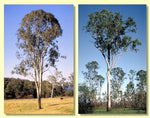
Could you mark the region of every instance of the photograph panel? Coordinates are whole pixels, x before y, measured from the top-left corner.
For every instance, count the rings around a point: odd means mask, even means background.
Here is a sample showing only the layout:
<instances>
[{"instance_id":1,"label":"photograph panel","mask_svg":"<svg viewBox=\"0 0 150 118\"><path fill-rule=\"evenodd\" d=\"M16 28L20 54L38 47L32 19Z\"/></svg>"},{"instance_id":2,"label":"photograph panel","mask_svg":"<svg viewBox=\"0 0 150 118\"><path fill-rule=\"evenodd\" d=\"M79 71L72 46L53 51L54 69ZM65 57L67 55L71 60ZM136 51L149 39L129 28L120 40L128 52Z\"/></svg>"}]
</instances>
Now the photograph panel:
<instances>
[{"instance_id":1,"label":"photograph panel","mask_svg":"<svg viewBox=\"0 0 150 118\"><path fill-rule=\"evenodd\" d=\"M73 5L4 5L4 61L5 59L4 66L4 113L7 114L74 114L74 9Z\"/></svg>"},{"instance_id":2,"label":"photograph panel","mask_svg":"<svg viewBox=\"0 0 150 118\"><path fill-rule=\"evenodd\" d=\"M146 5L79 5L78 17L79 21L78 31L79 33L79 53L78 82L78 96L79 114L147 114L147 66L146 60L147 56L147 41L146 37L147 33L146 18Z\"/></svg>"}]
</instances>

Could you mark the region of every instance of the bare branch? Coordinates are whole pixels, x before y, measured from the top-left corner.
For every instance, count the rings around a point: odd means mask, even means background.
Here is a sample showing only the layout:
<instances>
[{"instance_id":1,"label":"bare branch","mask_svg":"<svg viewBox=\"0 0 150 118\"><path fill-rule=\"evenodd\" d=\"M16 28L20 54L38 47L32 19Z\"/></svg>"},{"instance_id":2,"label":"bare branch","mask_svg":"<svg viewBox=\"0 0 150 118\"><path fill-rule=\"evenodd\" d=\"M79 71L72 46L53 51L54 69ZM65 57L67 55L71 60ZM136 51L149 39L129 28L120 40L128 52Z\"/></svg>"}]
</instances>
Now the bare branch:
<instances>
[{"instance_id":1,"label":"bare branch","mask_svg":"<svg viewBox=\"0 0 150 118\"><path fill-rule=\"evenodd\" d=\"M105 62L106 62L108 67L110 68L110 65L105 55L101 49L99 49L103 56L105 60Z\"/></svg>"},{"instance_id":2,"label":"bare branch","mask_svg":"<svg viewBox=\"0 0 150 118\"><path fill-rule=\"evenodd\" d=\"M125 51L121 53L117 58L117 55L115 59L114 57L114 62L111 67L111 70L115 65L116 67L117 61L118 63L119 58L127 52L131 52L131 50L127 51Z\"/></svg>"}]
</instances>

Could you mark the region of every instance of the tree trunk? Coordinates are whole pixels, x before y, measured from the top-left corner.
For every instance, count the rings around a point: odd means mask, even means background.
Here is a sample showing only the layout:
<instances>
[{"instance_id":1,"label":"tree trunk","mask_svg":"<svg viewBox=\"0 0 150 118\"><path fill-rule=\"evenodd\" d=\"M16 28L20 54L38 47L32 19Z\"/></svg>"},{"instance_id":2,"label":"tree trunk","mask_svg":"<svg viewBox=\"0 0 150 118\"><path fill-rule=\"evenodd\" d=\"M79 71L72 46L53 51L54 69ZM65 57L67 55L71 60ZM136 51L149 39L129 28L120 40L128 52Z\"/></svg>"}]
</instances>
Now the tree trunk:
<instances>
[{"instance_id":1,"label":"tree trunk","mask_svg":"<svg viewBox=\"0 0 150 118\"><path fill-rule=\"evenodd\" d=\"M100 101L100 105L101 103L101 86L100 88L100 92L99 94L100 96L99 95Z\"/></svg>"},{"instance_id":2,"label":"tree trunk","mask_svg":"<svg viewBox=\"0 0 150 118\"><path fill-rule=\"evenodd\" d=\"M108 45L108 58L107 71L107 112L111 110L111 103L110 90L110 70L111 72L110 67L110 45Z\"/></svg>"},{"instance_id":3,"label":"tree trunk","mask_svg":"<svg viewBox=\"0 0 150 118\"><path fill-rule=\"evenodd\" d=\"M39 90L40 88L38 86L37 91L37 96L38 104L37 108L40 109L41 109L41 91Z\"/></svg>"},{"instance_id":4,"label":"tree trunk","mask_svg":"<svg viewBox=\"0 0 150 118\"><path fill-rule=\"evenodd\" d=\"M52 83L52 87L51 98L53 98L53 94L54 86Z\"/></svg>"},{"instance_id":5,"label":"tree trunk","mask_svg":"<svg viewBox=\"0 0 150 118\"><path fill-rule=\"evenodd\" d=\"M110 91L110 70L108 68L107 75L107 112L111 110L111 104Z\"/></svg>"}]
</instances>

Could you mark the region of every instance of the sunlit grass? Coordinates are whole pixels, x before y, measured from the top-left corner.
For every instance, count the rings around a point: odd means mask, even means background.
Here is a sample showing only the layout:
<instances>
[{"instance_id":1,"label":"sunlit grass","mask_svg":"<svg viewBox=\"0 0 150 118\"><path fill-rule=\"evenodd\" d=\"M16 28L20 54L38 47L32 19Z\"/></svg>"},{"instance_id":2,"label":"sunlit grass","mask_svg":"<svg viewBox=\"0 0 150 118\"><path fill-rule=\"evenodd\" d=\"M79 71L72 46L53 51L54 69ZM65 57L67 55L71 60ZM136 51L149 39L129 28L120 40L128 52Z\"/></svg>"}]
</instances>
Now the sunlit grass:
<instances>
[{"instance_id":1,"label":"sunlit grass","mask_svg":"<svg viewBox=\"0 0 150 118\"><path fill-rule=\"evenodd\" d=\"M63 101L62 99L61 101L60 97L56 97L58 98L42 98L41 102L42 104L42 109L37 109L37 99L17 99L5 100L4 103L4 110L6 114L73 114L74 112L74 101L73 97L64 97Z\"/></svg>"}]
</instances>

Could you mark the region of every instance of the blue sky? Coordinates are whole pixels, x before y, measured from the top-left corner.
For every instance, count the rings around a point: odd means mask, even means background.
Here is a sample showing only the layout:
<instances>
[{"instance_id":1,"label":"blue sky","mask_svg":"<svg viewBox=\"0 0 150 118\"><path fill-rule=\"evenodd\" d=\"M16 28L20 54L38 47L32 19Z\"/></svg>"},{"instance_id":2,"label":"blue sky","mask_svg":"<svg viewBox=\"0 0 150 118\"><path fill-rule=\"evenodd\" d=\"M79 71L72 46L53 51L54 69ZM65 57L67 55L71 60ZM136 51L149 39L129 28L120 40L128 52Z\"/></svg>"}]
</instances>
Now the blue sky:
<instances>
[{"instance_id":1,"label":"blue sky","mask_svg":"<svg viewBox=\"0 0 150 118\"><path fill-rule=\"evenodd\" d=\"M129 73L129 70L132 69L136 71L142 70L140 69L146 70L147 49L147 45L146 32L147 34L146 25L146 6L144 5L79 5L79 13L78 17L79 21L79 29L78 27L79 33L79 66L78 71L79 83L81 83L84 81L82 72L80 71L87 71L85 65L86 64L91 61L96 61L99 63L99 67L100 67L98 70L99 74L100 74L106 78L106 75L107 70L105 61L101 54L94 46L91 41L92 41L92 37L91 39L90 34L83 30L83 26L86 26L88 19L88 14L93 13L96 11L100 11L105 8L106 9L110 10L108 11L118 12L122 15L124 20L128 18L129 16L134 18L135 21L137 25L137 33L130 35L133 38L131 39L135 39L138 38L142 43L142 45L138 47L139 51L137 53L133 52L131 52L127 53L120 58L116 66L117 67L121 67L124 71L125 73ZM102 87L103 92L106 91L106 80L105 78L105 82L103 88ZM124 85L127 84L128 81L127 80L124 84Z\"/></svg>"},{"instance_id":2,"label":"blue sky","mask_svg":"<svg viewBox=\"0 0 150 118\"><path fill-rule=\"evenodd\" d=\"M43 9L44 11L52 13L58 20L60 24L63 31L63 32L62 36L57 38L58 42L59 48L61 55L63 55L67 56L67 59L60 59L58 63L56 64L59 71L62 71L63 75L66 77L70 75L73 71L74 67L73 68L74 60L74 14L73 5L5 5L4 8L4 32L5 30L4 37L4 76L7 77L19 77L24 78L24 77L16 75L11 75L11 72L15 66L15 65L19 64L20 61L16 58L16 52L18 49L16 46L17 41L17 37L16 34L17 30L20 26L21 20L26 14L31 12L32 10ZM45 78L43 79L48 79L46 78L49 73L48 71L44 76Z\"/></svg>"}]
</instances>

